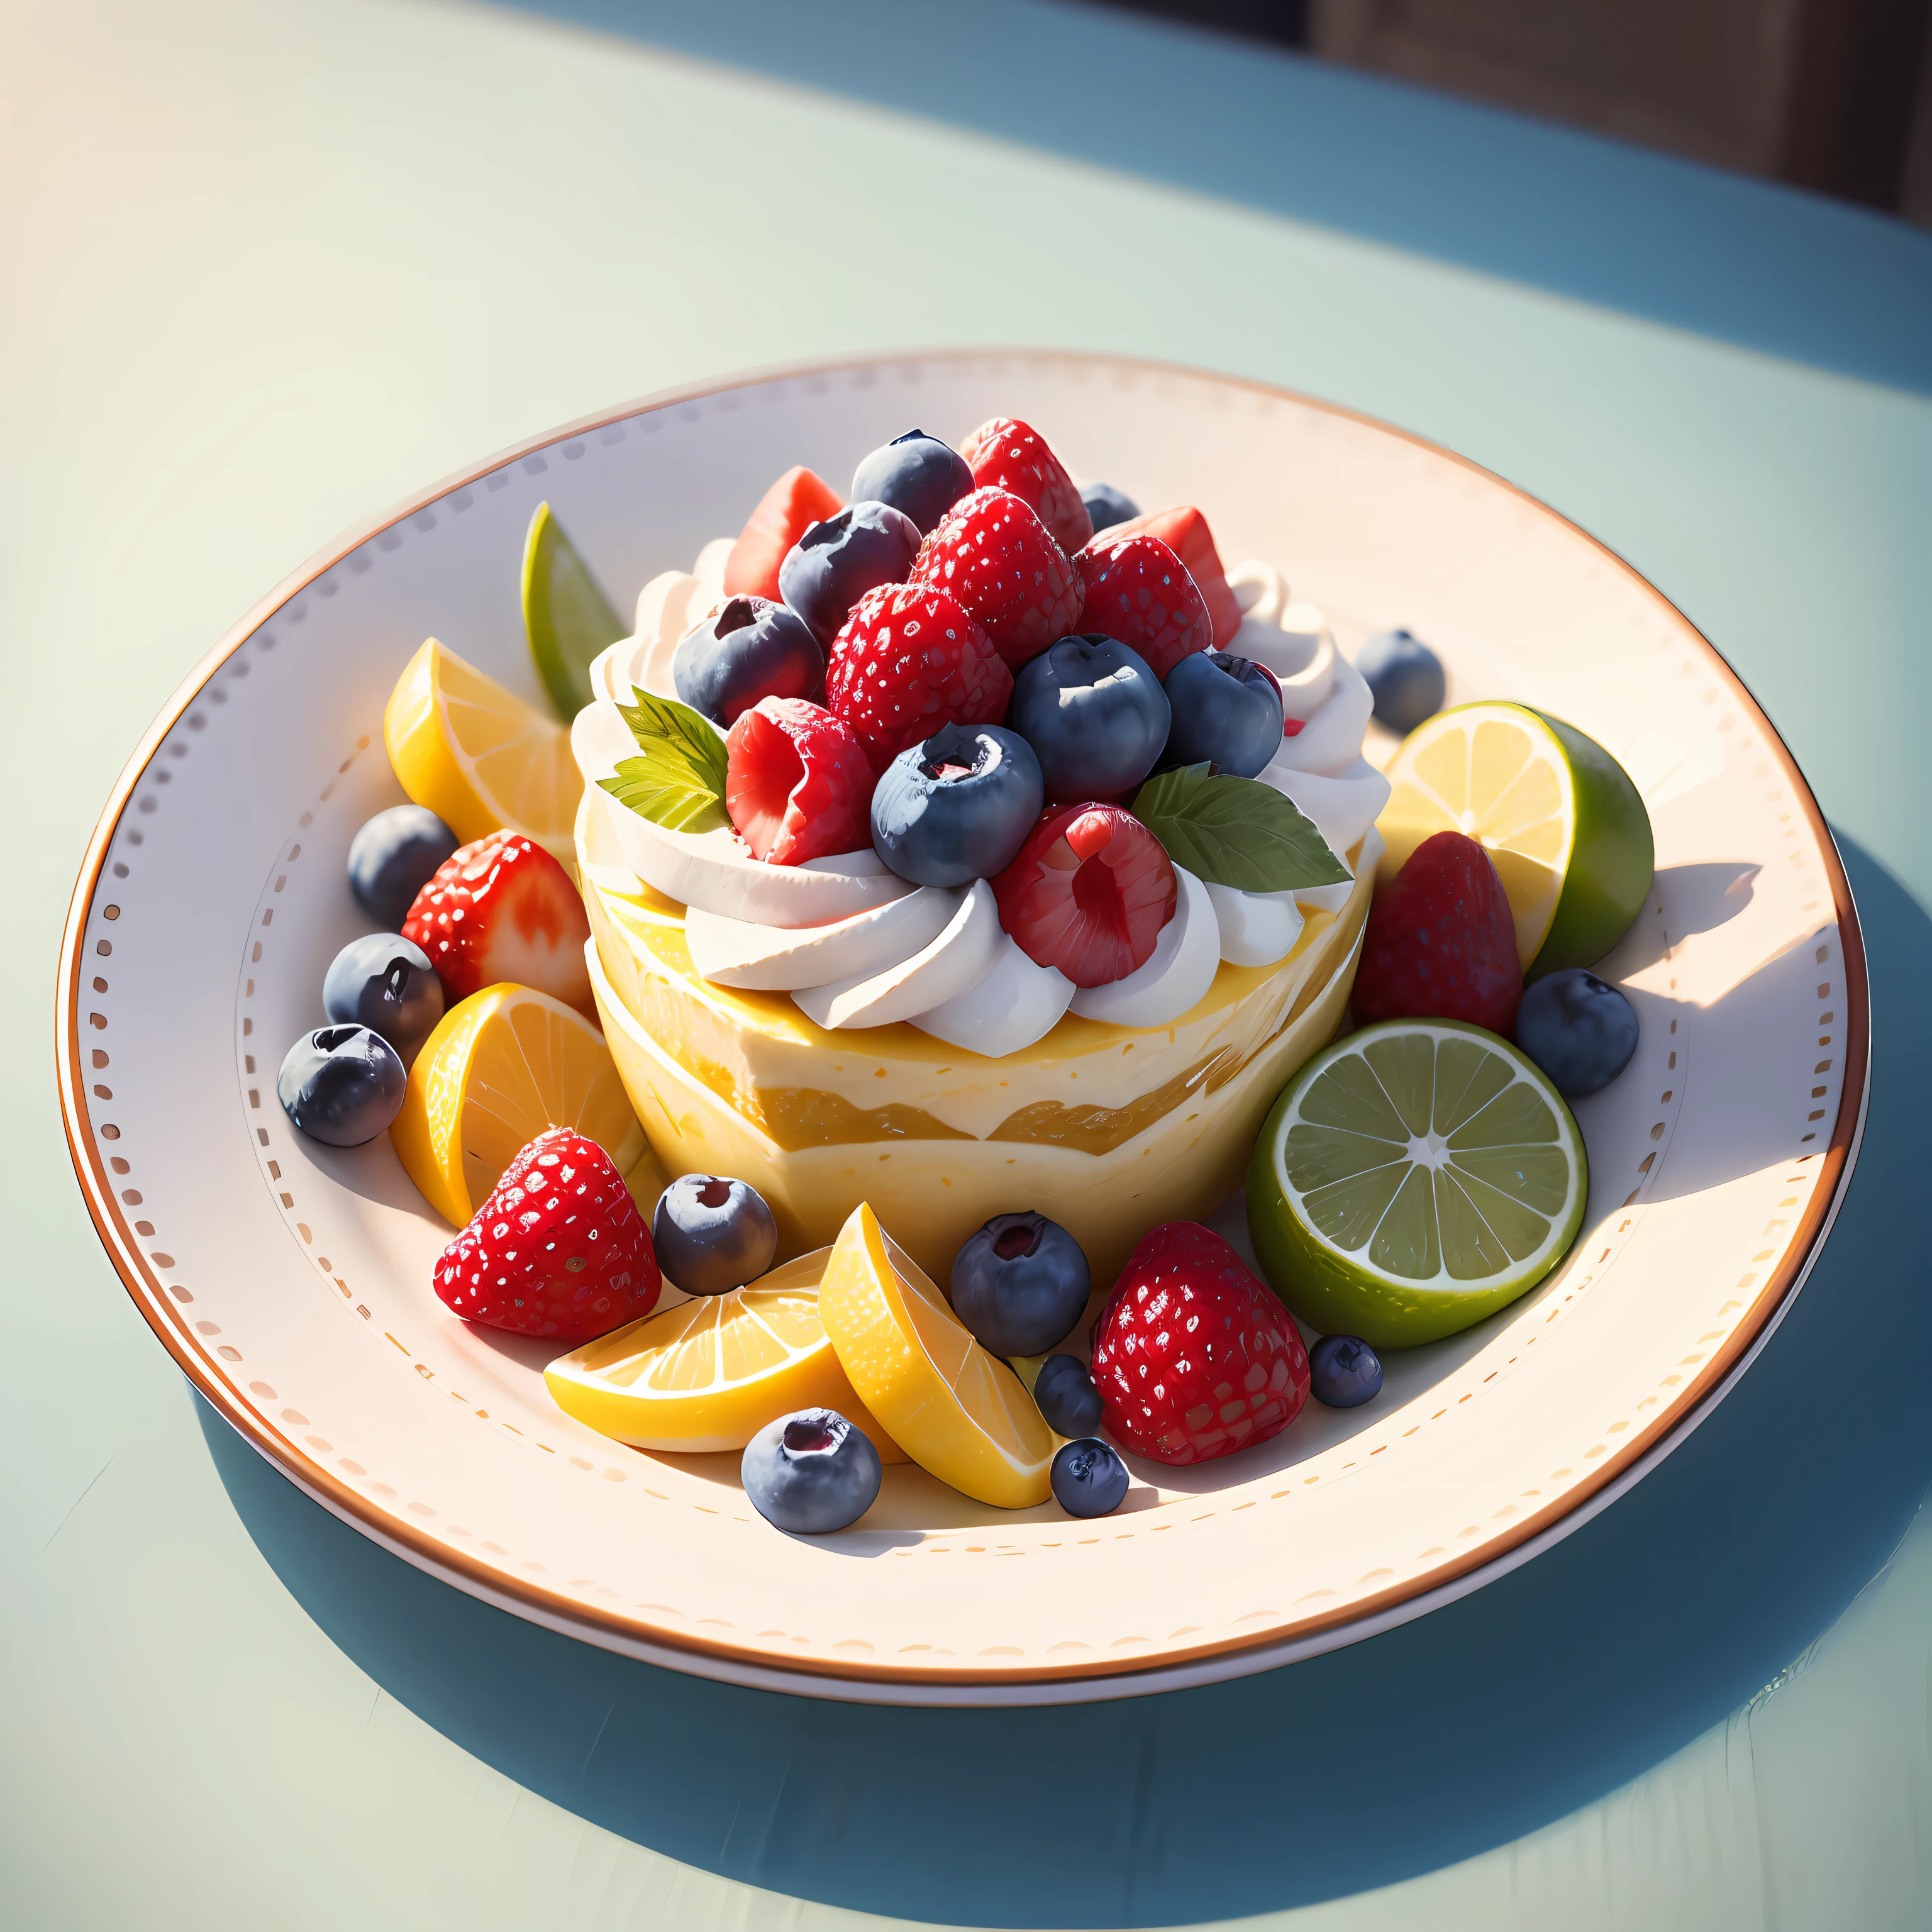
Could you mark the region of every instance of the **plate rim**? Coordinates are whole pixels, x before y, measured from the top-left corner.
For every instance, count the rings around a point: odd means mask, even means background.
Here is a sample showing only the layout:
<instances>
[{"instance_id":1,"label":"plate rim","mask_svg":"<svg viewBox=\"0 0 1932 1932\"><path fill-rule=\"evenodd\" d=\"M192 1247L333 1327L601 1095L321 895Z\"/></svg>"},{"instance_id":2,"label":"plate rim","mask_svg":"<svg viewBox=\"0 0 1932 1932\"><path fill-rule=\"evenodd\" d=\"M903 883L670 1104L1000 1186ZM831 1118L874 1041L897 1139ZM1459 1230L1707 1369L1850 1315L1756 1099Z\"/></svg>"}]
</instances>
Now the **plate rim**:
<instances>
[{"instance_id":1,"label":"plate rim","mask_svg":"<svg viewBox=\"0 0 1932 1932\"><path fill-rule=\"evenodd\" d=\"M1543 500L1456 451L1368 413L1279 385L1197 364L1101 351L1016 344L971 344L791 361L660 389L537 434L436 481L326 544L254 603L201 658L166 700L123 766L88 838L64 924L56 986L55 1040L59 1109L76 1179L99 1240L136 1308L197 1393L262 1456L333 1515L418 1568L526 1619L616 1652L707 1678L834 1700L900 1704L1048 1703L1143 1695L1268 1669L1365 1638L1474 1592L1583 1526L1688 1437L1736 1384L1791 1305L1836 1216L1857 1158L1869 1097L1871 1014L1866 954L1854 898L1833 834L1794 755L1743 678L1690 618L1620 554ZM85 932L111 842L135 789L175 724L224 664L276 611L355 550L452 493L533 453L634 416L757 385L891 366L988 358L1024 358L1211 382L1367 427L1454 464L1582 540L1684 626L1717 674L1760 724L1814 834L1828 879L1845 970L1846 1066L1839 1106L1796 1235L1730 1335L1701 1370L1684 1398L1544 1510L1514 1526L1507 1539L1378 1594L1252 1639L1232 1638L1139 1669L1094 1663L986 1671L925 1668L875 1676L866 1665L826 1660L788 1669L740 1643L659 1632L647 1637L622 1617L500 1571L412 1531L310 1458L219 1373L172 1306L126 1223L90 1126L83 1070L80 988Z\"/></svg>"}]
</instances>

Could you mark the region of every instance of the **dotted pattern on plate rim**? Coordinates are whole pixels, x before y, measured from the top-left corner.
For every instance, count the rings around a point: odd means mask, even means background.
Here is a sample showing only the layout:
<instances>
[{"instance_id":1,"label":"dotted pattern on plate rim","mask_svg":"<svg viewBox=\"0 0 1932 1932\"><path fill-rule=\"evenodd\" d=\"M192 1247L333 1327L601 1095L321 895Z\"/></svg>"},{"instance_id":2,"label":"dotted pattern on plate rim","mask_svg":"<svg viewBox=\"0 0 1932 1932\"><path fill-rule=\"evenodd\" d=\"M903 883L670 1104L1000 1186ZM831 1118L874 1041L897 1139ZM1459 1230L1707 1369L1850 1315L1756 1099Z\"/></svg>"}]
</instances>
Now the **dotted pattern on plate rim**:
<instances>
[{"instance_id":1,"label":"dotted pattern on plate rim","mask_svg":"<svg viewBox=\"0 0 1932 1932\"><path fill-rule=\"evenodd\" d=\"M172 776L171 761L184 758L217 710L228 702L232 685L250 674L250 654L275 648L275 633L265 626L245 641L212 676L166 737L142 775L116 833L89 913L87 944L92 965L100 970L112 958L124 909L112 883L129 878L135 853L146 842L144 824L161 809ZM535 477L548 470L550 454L573 462L581 459L594 440L604 448L621 443L631 428L652 434L662 426L659 412L625 419L530 454L447 496L358 547L276 612L272 622L298 626L305 620L309 594L328 599L339 594L346 580L367 574L380 554L394 552L406 542L405 530L426 536L438 528L437 509L460 514L476 501L477 490L492 494L508 486L513 466ZM1815 1171L1815 1150L1798 1157L1782 1178L1787 1191L1762 1232L1766 1243L1714 1317L1714 1325L1630 1416L1606 1423L1580 1460L1585 1463L1609 1454L1617 1438L1652 1420L1644 1412L1664 1406L1688 1377L1694 1376L1714 1348L1728 1337L1748 1304L1736 1298L1748 1294L1778 1259L1802 1214ZM110 982L103 969L88 975L84 967L82 1011L88 1081L83 1105L101 1142L121 1206L131 1211L148 1210L122 1130L112 1121L94 1119L96 1105L112 1102L110 1049L100 1039L108 1030ZM1540 1298L1544 1331L1605 1274L1642 1209L1641 1198L1658 1157L1668 1150L1668 1135L1682 1102L1682 1078L1659 1097L1660 1118L1650 1136L1657 1143L1640 1164L1625 1209L1608 1235L1593 1242L1593 1256L1571 1256L1553 1286L1568 1288L1561 1302L1550 1307L1550 1293ZM254 1080L251 1020L244 1009L254 990L253 971L244 970L237 1051L259 1166L294 1235L305 1250L316 1248L314 1232L298 1215L292 1191L275 1155L273 1135L286 1124L278 1108L265 1111L260 1097L273 1074ZM176 1324L191 1331L199 1351L218 1375L254 1400L248 1404L266 1422L307 1432L314 1427L306 1412L292 1406L280 1406L273 1418L257 1404L281 1404L282 1398L272 1384L258 1378L244 1381L244 1352L212 1318L188 1315L196 1297L184 1281L165 1280L164 1290L178 1306ZM1830 969L1834 928L1816 946L1819 1048L1825 1054L1815 1066L1799 1144L1815 1144L1832 1111L1832 1093L1843 1077L1835 1069L1839 1018ZM1320 1470L1270 1494L1268 1502L1288 1501L1300 1489L1338 1480L1389 1448L1451 1414L1515 1366L1538 1337L1526 1336L1520 1351L1401 1436L1365 1448L1355 1439L1324 1454L1331 1460L1344 1450L1355 1450L1331 1470ZM1306 413L1284 399L1262 394L1244 398L1262 416L1295 410L1305 430L1374 437L1390 458L1434 466L1447 460L1409 445L1386 442L1376 431L1318 412ZM405 1358L424 1382L441 1384L437 1372L387 1328L376 1329L376 1315L318 1252L312 1257L339 1306ZM1088 1546L1110 1534L1115 1540L1160 1533L1190 1525L1244 1512L1264 1499L1253 1496L1224 1508L1189 1511L1186 1498L1163 1506L1177 1520L1091 1536L1044 1540L1032 1546L1041 1551ZM1802 840L1803 814L1767 758L1754 765L1753 776L1770 784L1766 801L1784 808L1778 818L1792 865L1802 868L1814 857ZM299 838L290 839L256 910L256 926L247 944L248 969L262 963L272 925L274 896L284 890L301 855ZM964 1542L970 1532L938 1532L916 1546L899 1546L892 1554L1024 1554L1026 1546L1009 1542ZM1168 391L1177 385L1204 389L1217 407L1234 406L1238 398L1221 386L1189 377L1121 368L1108 371L1117 387L1131 388L1138 377ZM672 406L681 421L699 422L709 407L729 412L742 406L748 394L772 404L782 400L788 383L782 383ZM517 1563L512 1552L491 1540L477 1540L466 1528L450 1523L431 1532L480 1549L496 1558L506 1574L544 1575L544 1565L532 1559ZM1371 1571L1348 1585L1320 1588L1298 1597L1290 1610L1389 1588L1397 1573L1385 1569ZM126 1223L158 1275L166 1278L185 1272L165 1250L153 1222L144 1217ZM1541 1504L1541 1492L1533 1489L1505 1500L1486 1520L1460 1530L1456 1541L1497 1534L1528 1504ZM349 1456L336 1456L334 1466L381 1507L394 1510L399 1493ZM1680 668L1687 676L1709 671L1662 613L1650 608L1633 619L1637 625L1654 622L1681 654ZM780 1639L798 1649L820 1648L828 1653L874 1650L862 1640L847 1639L820 1646L789 1633L767 1630L752 1634L754 1642ZM900 364L888 369L844 373L843 379L861 388L896 376L902 384L916 384L924 373L916 364ZM669 1604L638 1603L632 1610L713 1628L730 1628L716 1618L692 1619ZM580 1576L561 1587L586 1599L614 1601L619 1593L590 1578ZM439 1515L432 1504L414 1500L402 1505L419 1533ZM1828 915L1828 896L1814 865L1810 884L1817 895L1804 907L1807 914ZM1282 1619L1281 1611L1263 1607L1230 1619L1229 1628ZM302 1445L314 1456L335 1456L335 1445L317 1433L302 1436ZM1731 694L1713 680L1697 694L1706 704L1731 704ZM836 374L800 378L810 393L824 394L842 377ZM1108 1649L1136 1650L1156 1640L1130 1634L1114 1640ZM1436 1546L1418 1553L1414 1564L1424 1565L1451 1554L1450 1546ZM338 769L338 778L371 744L366 734ZM944 1648L916 1645L903 1648L901 1655L950 1656ZM994 1646L979 1654L990 1659L1018 1658L1023 1653L1011 1646ZM1048 1658L1094 1648L1083 1643L1048 1646ZM1735 731L1741 721L1734 707L1718 718L1720 733ZM1166 1642L1206 1632L1191 1625L1168 1634ZM1540 523L1540 513L1525 504L1513 507L1531 524ZM1573 1478L1575 1468L1568 1466L1551 1472L1552 1483ZM319 795L318 806L326 805L335 788L333 778ZM624 1482L624 1471L607 1466L604 1479ZM748 1523L750 1517L698 1507L703 1514L730 1515L730 1520ZM572 1465L589 1474L595 1466L582 1457L571 1457ZM990 356L984 365L988 374L1010 365ZM1753 745L1749 727L1736 742L1742 751ZM1034 358L1032 367L1057 366L1058 358ZM555 1455L552 1445L532 1442L533 1450ZM672 1500L658 1491L640 1486L661 1504ZM1091 380L1092 371L1076 362L1080 380ZM460 1393L444 1387L452 1400L470 1407ZM497 1426L531 1442L512 1425L499 1421ZM1609 566L1592 562L1588 570L1609 574ZM298 831L312 824L311 812L302 814ZM472 1409L479 1421L493 1421L485 1412ZM1470 477L1468 487L1486 488ZM272 1117L273 1129L260 1123Z\"/></svg>"}]
</instances>

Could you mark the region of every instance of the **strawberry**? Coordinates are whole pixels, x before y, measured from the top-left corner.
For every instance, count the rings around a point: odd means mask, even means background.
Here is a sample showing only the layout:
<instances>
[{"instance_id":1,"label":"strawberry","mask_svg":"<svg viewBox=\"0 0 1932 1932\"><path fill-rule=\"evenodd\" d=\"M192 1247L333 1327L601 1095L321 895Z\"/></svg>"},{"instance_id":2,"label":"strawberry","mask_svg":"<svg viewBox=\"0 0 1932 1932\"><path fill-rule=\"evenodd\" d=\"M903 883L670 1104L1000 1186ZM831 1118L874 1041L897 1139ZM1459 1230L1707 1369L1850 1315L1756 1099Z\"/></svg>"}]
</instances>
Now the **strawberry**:
<instances>
[{"instance_id":1,"label":"strawberry","mask_svg":"<svg viewBox=\"0 0 1932 1932\"><path fill-rule=\"evenodd\" d=\"M505 829L457 850L418 892L403 923L403 934L428 954L450 1007L485 987L506 982L530 986L574 1006L594 1020L596 1013L584 952L590 932L582 899L556 857L524 835Z\"/></svg>"},{"instance_id":2,"label":"strawberry","mask_svg":"<svg viewBox=\"0 0 1932 1932\"><path fill-rule=\"evenodd\" d=\"M1084 598L1082 580L1041 520L1023 500L1003 489L978 488L960 501L922 542L909 580L948 590L982 628L1007 665L1014 671L1078 626Z\"/></svg>"},{"instance_id":3,"label":"strawberry","mask_svg":"<svg viewBox=\"0 0 1932 1932\"><path fill-rule=\"evenodd\" d=\"M1003 718L1012 689L1012 676L984 631L949 592L927 585L892 584L869 590L854 606L834 641L826 674L827 704L857 735L878 772L898 752L922 741L946 723L997 723Z\"/></svg>"},{"instance_id":4,"label":"strawberry","mask_svg":"<svg viewBox=\"0 0 1932 1932\"><path fill-rule=\"evenodd\" d=\"M1107 1431L1132 1450L1171 1466L1204 1462L1253 1445L1278 1434L1299 1413L1310 1391L1310 1367L1297 1326L1281 1304L1221 1236L1196 1222L1159 1225L1142 1238L1118 1280L1094 1329L1091 1369Z\"/></svg>"},{"instance_id":5,"label":"strawberry","mask_svg":"<svg viewBox=\"0 0 1932 1932\"><path fill-rule=\"evenodd\" d=\"M1013 418L995 418L981 425L962 445L961 452L970 468L976 487L995 486L1018 496L1032 508L1063 550L1069 556L1085 544L1094 534L1090 515L1076 487L1044 439L1028 424Z\"/></svg>"},{"instance_id":6,"label":"strawberry","mask_svg":"<svg viewBox=\"0 0 1932 1932\"><path fill-rule=\"evenodd\" d=\"M1125 644L1142 656L1162 681L1180 658L1211 646L1214 628L1205 604L1189 572L1174 551L1157 538L1143 533L1124 536L1111 529L1094 538L1073 560L1084 586L1084 620L1090 628Z\"/></svg>"},{"instance_id":7,"label":"strawberry","mask_svg":"<svg viewBox=\"0 0 1932 1932\"><path fill-rule=\"evenodd\" d=\"M1179 892L1173 866L1158 838L1123 806L1107 802L1048 806L1012 862L992 882L1002 927L1036 964L1054 968L1081 988L1109 983L1143 965L1152 955L1161 931L1174 915Z\"/></svg>"},{"instance_id":8,"label":"strawberry","mask_svg":"<svg viewBox=\"0 0 1932 1932\"><path fill-rule=\"evenodd\" d=\"M864 748L844 722L820 706L799 698L766 697L740 715L727 736L726 806L733 824L755 856L778 865L796 865L819 856L870 847L869 806L875 777Z\"/></svg>"},{"instance_id":9,"label":"strawberry","mask_svg":"<svg viewBox=\"0 0 1932 1932\"><path fill-rule=\"evenodd\" d=\"M1163 541L1182 560L1202 594L1211 620L1214 648L1225 649L1241 625L1243 611L1226 580L1225 571L1207 520L1199 509L1184 505L1137 517L1113 526L1107 534L1118 537L1145 532Z\"/></svg>"},{"instance_id":10,"label":"strawberry","mask_svg":"<svg viewBox=\"0 0 1932 1932\"><path fill-rule=\"evenodd\" d=\"M488 1326L574 1346L651 1312L661 1292L662 1279L649 1231L609 1155L601 1146L567 1128L552 1126L530 1142L516 1155L482 1206L444 1251L436 1265L433 1282L438 1298L459 1317Z\"/></svg>"},{"instance_id":11,"label":"strawberry","mask_svg":"<svg viewBox=\"0 0 1932 1932\"><path fill-rule=\"evenodd\" d=\"M1358 1021L1407 1017L1443 1018L1469 1022L1511 1039L1523 986L1513 915L1497 870L1481 844L1459 832L1444 830L1416 847L1393 881L1376 892L1366 925L1352 1004Z\"/></svg>"},{"instance_id":12,"label":"strawberry","mask_svg":"<svg viewBox=\"0 0 1932 1932\"><path fill-rule=\"evenodd\" d=\"M752 513L728 557L722 585L726 595L754 595L778 604L783 601L778 576L784 558L808 527L836 514L844 502L836 490L810 470L800 465L788 471L772 485Z\"/></svg>"}]
</instances>

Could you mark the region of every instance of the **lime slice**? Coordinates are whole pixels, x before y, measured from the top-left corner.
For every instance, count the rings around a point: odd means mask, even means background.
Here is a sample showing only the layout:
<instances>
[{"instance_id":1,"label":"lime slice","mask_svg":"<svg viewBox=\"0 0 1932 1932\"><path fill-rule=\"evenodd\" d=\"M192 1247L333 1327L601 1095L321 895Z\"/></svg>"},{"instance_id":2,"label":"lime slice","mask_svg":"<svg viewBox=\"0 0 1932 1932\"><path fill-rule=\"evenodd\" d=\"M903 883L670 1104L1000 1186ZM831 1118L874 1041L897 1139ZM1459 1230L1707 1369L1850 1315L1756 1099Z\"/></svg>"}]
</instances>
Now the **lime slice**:
<instances>
[{"instance_id":1,"label":"lime slice","mask_svg":"<svg viewBox=\"0 0 1932 1932\"><path fill-rule=\"evenodd\" d=\"M1564 967L1594 964L1614 946L1643 904L1653 874L1652 826L1641 797L1623 768L1601 746L1562 721L1514 704L1490 700L1438 713L1408 736L1388 772L1392 794L1377 824L1386 844L1378 876L1389 880L1424 838L1448 829L1478 838L1495 863L1515 917L1520 958L1531 979Z\"/></svg>"},{"instance_id":2,"label":"lime slice","mask_svg":"<svg viewBox=\"0 0 1932 1932\"><path fill-rule=\"evenodd\" d=\"M1580 1226L1587 1192L1587 1163L1582 1141L1566 1105L1541 1072L1513 1047L1482 1029L1451 1022L1402 1019L1382 1022L1350 1036L1311 1059L1276 1100L1256 1143L1247 1183L1248 1224L1266 1276L1292 1312L1321 1332L1357 1334L1376 1346L1410 1346L1456 1333L1511 1302L1542 1280L1568 1250Z\"/></svg>"},{"instance_id":3,"label":"lime slice","mask_svg":"<svg viewBox=\"0 0 1932 1932\"><path fill-rule=\"evenodd\" d=\"M560 715L568 721L593 700L587 668L604 647L629 633L545 502L538 506L528 532L522 577L523 610L530 649L539 676Z\"/></svg>"}]
</instances>

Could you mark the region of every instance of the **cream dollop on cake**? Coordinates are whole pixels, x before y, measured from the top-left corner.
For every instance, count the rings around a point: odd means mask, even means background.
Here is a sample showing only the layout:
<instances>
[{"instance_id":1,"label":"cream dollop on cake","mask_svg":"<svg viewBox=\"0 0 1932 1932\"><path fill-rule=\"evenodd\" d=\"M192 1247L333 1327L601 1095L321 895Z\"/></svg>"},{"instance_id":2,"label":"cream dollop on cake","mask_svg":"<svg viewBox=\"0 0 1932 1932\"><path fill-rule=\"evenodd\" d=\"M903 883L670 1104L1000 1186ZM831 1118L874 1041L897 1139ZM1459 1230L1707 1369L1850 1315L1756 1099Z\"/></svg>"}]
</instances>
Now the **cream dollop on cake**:
<instances>
[{"instance_id":1,"label":"cream dollop on cake","mask_svg":"<svg viewBox=\"0 0 1932 1932\"><path fill-rule=\"evenodd\" d=\"M637 691L675 698L672 663L678 640L719 609L728 539L706 544L693 572L659 574L639 594L635 634L609 647L590 668L597 701L580 716L572 735L592 803L630 871L647 887L686 908L692 968L723 986L791 993L806 1016L830 1034L903 1022L982 1058L1000 1058L1036 1046L1067 1013L1144 1030L1172 1025L1202 1000L1222 963L1251 969L1279 964L1297 951L1310 912L1338 913L1351 901L1356 881L1265 894L1204 881L1176 867L1180 896L1150 959L1119 982L1083 991L1028 958L990 916L991 894L918 891L896 878L869 848L790 867L765 864L728 828L698 834L668 832L612 803L599 784L634 748L618 707ZM1259 776L1295 802L1347 868L1389 794L1387 781L1360 757L1370 694L1312 604L1294 603L1280 571L1257 561L1241 565L1228 578L1244 617L1231 650L1265 666L1280 682L1286 728L1281 749Z\"/></svg>"}]
</instances>

